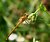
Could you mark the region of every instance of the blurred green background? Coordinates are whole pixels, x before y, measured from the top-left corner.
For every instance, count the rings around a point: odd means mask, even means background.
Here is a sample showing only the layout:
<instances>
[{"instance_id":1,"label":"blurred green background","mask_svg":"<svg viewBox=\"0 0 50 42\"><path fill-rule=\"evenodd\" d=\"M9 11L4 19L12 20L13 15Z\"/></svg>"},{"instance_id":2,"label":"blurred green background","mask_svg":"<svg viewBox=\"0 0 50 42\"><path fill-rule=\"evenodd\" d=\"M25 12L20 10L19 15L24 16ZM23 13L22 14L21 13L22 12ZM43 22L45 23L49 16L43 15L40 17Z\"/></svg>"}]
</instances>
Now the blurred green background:
<instances>
[{"instance_id":1,"label":"blurred green background","mask_svg":"<svg viewBox=\"0 0 50 42\"><path fill-rule=\"evenodd\" d=\"M50 1L48 0L48 1L47 0L0 0L0 42L50 42ZM40 10L36 13L37 17L36 17L36 20L34 21L34 18L33 18L33 21L30 22L28 20L26 20L27 22L22 23L21 25L18 26L18 28L16 29L13 34L15 34L14 36L17 35L16 39L13 39L12 41L10 37L7 41L6 39L8 35L12 30L14 28L20 17L24 15L24 13L28 13L30 15L31 13L34 13L38 8L40 6L41 2L43 3L42 6L40 7ZM22 39L22 37L24 38ZM14 38L14 37L12 36ZM18 40L19 39L19 41ZM31 19L30 19L31 20ZM23 39L24 39L24 40ZM21 40L21 41L20 40ZM23 41L22 41L23 40Z\"/></svg>"}]
</instances>

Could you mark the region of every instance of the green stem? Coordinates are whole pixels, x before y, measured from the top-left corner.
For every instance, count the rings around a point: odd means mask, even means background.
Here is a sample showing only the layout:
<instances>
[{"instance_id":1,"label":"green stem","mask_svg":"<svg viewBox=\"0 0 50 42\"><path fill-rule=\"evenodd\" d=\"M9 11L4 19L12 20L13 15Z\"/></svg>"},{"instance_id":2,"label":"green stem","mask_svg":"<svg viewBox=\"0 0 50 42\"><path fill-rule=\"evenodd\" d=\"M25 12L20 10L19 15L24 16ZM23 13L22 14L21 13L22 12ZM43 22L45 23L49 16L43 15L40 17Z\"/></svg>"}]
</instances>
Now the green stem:
<instances>
[{"instance_id":1,"label":"green stem","mask_svg":"<svg viewBox=\"0 0 50 42\"><path fill-rule=\"evenodd\" d=\"M39 11L42 5L42 2L38 8L34 13L35 14Z\"/></svg>"}]
</instances>

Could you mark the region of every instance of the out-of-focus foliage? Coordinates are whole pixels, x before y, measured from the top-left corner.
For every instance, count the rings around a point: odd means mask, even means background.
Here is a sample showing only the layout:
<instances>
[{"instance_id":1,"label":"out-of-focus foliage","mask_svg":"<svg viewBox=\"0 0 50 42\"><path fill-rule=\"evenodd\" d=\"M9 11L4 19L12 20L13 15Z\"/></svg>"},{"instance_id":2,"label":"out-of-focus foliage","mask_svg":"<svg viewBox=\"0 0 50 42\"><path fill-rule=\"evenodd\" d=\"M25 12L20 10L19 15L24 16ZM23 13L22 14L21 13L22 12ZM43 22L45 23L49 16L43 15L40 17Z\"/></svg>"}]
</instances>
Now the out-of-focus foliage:
<instances>
[{"instance_id":1,"label":"out-of-focus foliage","mask_svg":"<svg viewBox=\"0 0 50 42\"><path fill-rule=\"evenodd\" d=\"M47 11L46 7L42 4L42 6L41 7L39 7L42 1L41 0L0 0L0 42L17 42L17 40L11 41L11 40L8 40L6 41L6 39L8 35L12 30L15 26L18 21L19 18L20 18L21 16L25 15L24 13L28 13L28 15L31 15L32 13L35 13L35 15L32 15L32 17L31 17L30 21L31 20L30 22L27 20L25 21L25 24L23 23L21 25L18 26L18 28L14 32L15 33L21 38L23 39L21 36L23 36L25 40L24 42L33 42L33 40L35 36L35 40L39 41L39 42L50 42L50 12L49 11ZM38 6L40 9L36 12L37 9L38 9ZM36 16L36 15L38 15ZM35 12L36 12L36 13ZM28 23L28 24L27 24Z\"/></svg>"}]
</instances>

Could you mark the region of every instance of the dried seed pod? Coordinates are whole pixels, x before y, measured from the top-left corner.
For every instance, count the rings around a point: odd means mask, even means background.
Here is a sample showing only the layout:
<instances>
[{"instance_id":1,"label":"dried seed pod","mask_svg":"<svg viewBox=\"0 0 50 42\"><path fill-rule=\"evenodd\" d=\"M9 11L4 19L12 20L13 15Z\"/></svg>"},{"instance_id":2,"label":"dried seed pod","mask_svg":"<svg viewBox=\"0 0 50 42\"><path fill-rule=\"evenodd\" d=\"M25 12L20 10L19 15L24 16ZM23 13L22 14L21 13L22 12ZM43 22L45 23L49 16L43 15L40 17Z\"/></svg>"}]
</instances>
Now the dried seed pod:
<instances>
[{"instance_id":1,"label":"dried seed pod","mask_svg":"<svg viewBox=\"0 0 50 42\"><path fill-rule=\"evenodd\" d=\"M30 40L31 38L32 40L32 36L28 34L27 36L26 34L26 39Z\"/></svg>"}]
</instances>

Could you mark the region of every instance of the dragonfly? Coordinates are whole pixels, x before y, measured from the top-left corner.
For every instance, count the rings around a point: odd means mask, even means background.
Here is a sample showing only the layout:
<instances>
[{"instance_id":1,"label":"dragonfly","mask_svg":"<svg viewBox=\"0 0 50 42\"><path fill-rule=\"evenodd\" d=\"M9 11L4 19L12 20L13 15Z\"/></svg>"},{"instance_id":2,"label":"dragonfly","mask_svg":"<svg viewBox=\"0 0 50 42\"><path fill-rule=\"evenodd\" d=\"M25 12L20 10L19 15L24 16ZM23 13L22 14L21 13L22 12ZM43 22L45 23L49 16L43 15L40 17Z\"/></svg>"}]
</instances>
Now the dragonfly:
<instances>
[{"instance_id":1,"label":"dragonfly","mask_svg":"<svg viewBox=\"0 0 50 42\"><path fill-rule=\"evenodd\" d=\"M8 40L8 38L17 28L21 23L27 19L28 15L28 14L23 15L25 16L20 17L16 25L9 34L7 38L5 39Z\"/></svg>"}]
</instances>

